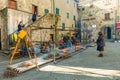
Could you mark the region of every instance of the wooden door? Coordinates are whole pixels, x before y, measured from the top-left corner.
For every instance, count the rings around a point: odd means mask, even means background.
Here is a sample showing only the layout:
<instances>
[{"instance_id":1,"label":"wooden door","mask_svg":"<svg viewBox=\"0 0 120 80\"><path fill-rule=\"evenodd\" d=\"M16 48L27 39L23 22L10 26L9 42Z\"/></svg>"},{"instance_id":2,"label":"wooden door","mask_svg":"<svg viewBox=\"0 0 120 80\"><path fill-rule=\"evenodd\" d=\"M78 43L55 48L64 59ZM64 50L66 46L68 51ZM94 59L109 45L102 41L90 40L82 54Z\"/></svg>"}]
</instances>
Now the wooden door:
<instances>
[{"instance_id":1,"label":"wooden door","mask_svg":"<svg viewBox=\"0 0 120 80\"><path fill-rule=\"evenodd\" d=\"M10 8L17 9L17 6L16 1L12 0L9 0L8 3L8 7Z\"/></svg>"}]
</instances>

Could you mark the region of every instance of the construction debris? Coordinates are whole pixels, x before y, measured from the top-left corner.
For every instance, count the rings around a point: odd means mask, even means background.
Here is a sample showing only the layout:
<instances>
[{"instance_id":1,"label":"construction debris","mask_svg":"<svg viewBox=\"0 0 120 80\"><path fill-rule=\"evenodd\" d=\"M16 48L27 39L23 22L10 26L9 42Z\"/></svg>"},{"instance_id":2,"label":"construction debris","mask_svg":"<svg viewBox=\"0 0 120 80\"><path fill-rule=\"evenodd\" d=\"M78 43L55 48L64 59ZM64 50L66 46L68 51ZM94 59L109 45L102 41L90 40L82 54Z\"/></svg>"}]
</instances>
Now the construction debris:
<instances>
[{"instance_id":1,"label":"construction debris","mask_svg":"<svg viewBox=\"0 0 120 80\"><path fill-rule=\"evenodd\" d=\"M13 69L8 68L3 74L4 77L9 78L17 76L17 71L16 71Z\"/></svg>"}]
</instances>

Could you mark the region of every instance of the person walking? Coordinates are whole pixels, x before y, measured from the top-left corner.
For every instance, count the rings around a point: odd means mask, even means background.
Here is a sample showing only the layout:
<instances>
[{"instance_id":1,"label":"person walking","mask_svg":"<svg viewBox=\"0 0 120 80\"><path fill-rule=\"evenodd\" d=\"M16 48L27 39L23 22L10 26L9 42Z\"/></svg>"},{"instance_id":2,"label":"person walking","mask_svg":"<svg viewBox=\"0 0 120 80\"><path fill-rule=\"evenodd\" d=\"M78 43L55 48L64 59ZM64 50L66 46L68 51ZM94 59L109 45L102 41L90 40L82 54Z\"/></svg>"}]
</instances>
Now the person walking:
<instances>
[{"instance_id":1,"label":"person walking","mask_svg":"<svg viewBox=\"0 0 120 80\"><path fill-rule=\"evenodd\" d=\"M97 51L99 51L99 53L98 57L103 57L104 52L104 48L105 44L104 37L102 33L103 32L99 32L98 34L98 38L96 44L97 42Z\"/></svg>"}]
</instances>

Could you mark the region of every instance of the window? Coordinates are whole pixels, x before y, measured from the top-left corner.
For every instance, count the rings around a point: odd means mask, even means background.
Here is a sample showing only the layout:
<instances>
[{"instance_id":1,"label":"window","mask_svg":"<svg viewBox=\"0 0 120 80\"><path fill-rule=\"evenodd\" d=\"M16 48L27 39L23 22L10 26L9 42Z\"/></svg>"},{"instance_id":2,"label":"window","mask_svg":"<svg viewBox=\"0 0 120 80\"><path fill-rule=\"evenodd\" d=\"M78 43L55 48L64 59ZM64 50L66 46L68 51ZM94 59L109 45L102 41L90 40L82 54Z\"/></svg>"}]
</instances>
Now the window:
<instances>
[{"instance_id":1,"label":"window","mask_svg":"<svg viewBox=\"0 0 120 80\"><path fill-rule=\"evenodd\" d=\"M69 13L67 13L67 18L69 18Z\"/></svg>"},{"instance_id":2,"label":"window","mask_svg":"<svg viewBox=\"0 0 120 80\"><path fill-rule=\"evenodd\" d=\"M32 13L36 12L37 14L38 12L38 7L34 5L32 5Z\"/></svg>"},{"instance_id":3,"label":"window","mask_svg":"<svg viewBox=\"0 0 120 80\"><path fill-rule=\"evenodd\" d=\"M16 1L12 0L9 0L8 3L9 8L17 9L17 6Z\"/></svg>"},{"instance_id":4,"label":"window","mask_svg":"<svg viewBox=\"0 0 120 80\"><path fill-rule=\"evenodd\" d=\"M59 8L56 8L56 14L60 15L59 14Z\"/></svg>"},{"instance_id":5,"label":"window","mask_svg":"<svg viewBox=\"0 0 120 80\"><path fill-rule=\"evenodd\" d=\"M64 31L65 27L65 23L62 23L62 28Z\"/></svg>"},{"instance_id":6,"label":"window","mask_svg":"<svg viewBox=\"0 0 120 80\"><path fill-rule=\"evenodd\" d=\"M76 20L76 16L74 14L73 19L74 20Z\"/></svg>"},{"instance_id":7,"label":"window","mask_svg":"<svg viewBox=\"0 0 120 80\"><path fill-rule=\"evenodd\" d=\"M76 3L74 3L74 9L76 7Z\"/></svg>"},{"instance_id":8,"label":"window","mask_svg":"<svg viewBox=\"0 0 120 80\"><path fill-rule=\"evenodd\" d=\"M54 40L54 34L50 34L50 38L53 42Z\"/></svg>"},{"instance_id":9,"label":"window","mask_svg":"<svg viewBox=\"0 0 120 80\"><path fill-rule=\"evenodd\" d=\"M46 9L44 10L45 14L48 14L50 12L48 11L50 10Z\"/></svg>"},{"instance_id":10,"label":"window","mask_svg":"<svg viewBox=\"0 0 120 80\"><path fill-rule=\"evenodd\" d=\"M110 13L105 13L105 20L110 20Z\"/></svg>"},{"instance_id":11,"label":"window","mask_svg":"<svg viewBox=\"0 0 120 80\"><path fill-rule=\"evenodd\" d=\"M82 8L82 11L86 10L84 9L86 8Z\"/></svg>"},{"instance_id":12,"label":"window","mask_svg":"<svg viewBox=\"0 0 120 80\"><path fill-rule=\"evenodd\" d=\"M91 11L88 16L93 16L93 11Z\"/></svg>"},{"instance_id":13,"label":"window","mask_svg":"<svg viewBox=\"0 0 120 80\"><path fill-rule=\"evenodd\" d=\"M69 3L69 0L66 0L67 4Z\"/></svg>"},{"instance_id":14,"label":"window","mask_svg":"<svg viewBox=\"0 0 120 80\"><path fill-rule=\"evenodd\" d=\"M72 25L72 29L74 27L73 23Z\"/></svg>"}]
</instances>

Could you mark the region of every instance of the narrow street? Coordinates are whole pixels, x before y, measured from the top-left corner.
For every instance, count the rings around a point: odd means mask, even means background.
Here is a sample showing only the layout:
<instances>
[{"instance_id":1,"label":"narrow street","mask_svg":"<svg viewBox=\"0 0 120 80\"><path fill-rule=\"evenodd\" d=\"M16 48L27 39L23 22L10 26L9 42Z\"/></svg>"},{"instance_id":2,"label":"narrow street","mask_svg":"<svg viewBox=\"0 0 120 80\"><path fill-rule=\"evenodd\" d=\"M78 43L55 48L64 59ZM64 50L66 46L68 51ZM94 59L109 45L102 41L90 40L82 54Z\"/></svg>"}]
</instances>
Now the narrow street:
<instances>
[{"instance_id":1,"label":"narrow street","mask_svg":"<svg viewBox=\"0 0 120 80\"><path fill-rule=\"evenodd\" d=\"M33 69L17 76L17 77L6 79L8 78L4 78L1 76L1 77L0 80L120 80L120 55L119 51L120 47L120 43L115 43L107 42L106 45L105 50L105 54L103 58L97 57L98 56L98 52L96 51L96 47L91 47L84 51L70 58L60 62L57 64L50 63L45 65L41 67L40 66L40 71L36 71L36 69ZM8 60L4 55L3 57L1 52L0 54L0 66L3 66L0 69L0 75L2 75L2 74L3 72L6 67L7 61L8 63L7 59Z\"/></svg>"}]
</instances>

